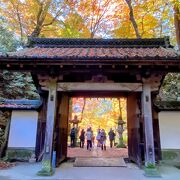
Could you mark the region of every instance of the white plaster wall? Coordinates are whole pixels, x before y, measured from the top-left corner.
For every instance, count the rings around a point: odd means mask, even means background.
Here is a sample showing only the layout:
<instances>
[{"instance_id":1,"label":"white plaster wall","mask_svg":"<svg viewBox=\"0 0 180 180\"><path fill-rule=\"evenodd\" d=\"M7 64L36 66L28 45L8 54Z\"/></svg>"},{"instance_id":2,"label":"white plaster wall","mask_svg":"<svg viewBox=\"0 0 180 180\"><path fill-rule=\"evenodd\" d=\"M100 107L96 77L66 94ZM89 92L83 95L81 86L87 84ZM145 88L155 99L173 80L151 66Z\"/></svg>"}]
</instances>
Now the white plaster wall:
<instances>
[{"instance_id":1,"label":"white plaster wall","mask_svg":"<svg viewBox=\"0 0 180 180\"><path fill-rule=\"evenodd\" d=\"M161 148L164 149L180 149L180 112L176 111L163 111L159 113L159 122L160 134Z\"/></svg>"},{"instance_id":2,"label":"white plaster wall","mask_svg":"<svg viewBox=\"0 0 180 180\"><path fill-rule=\"evenodd\" d=\"M8 147L11 148L35 148L36 143L37 125L38 117L38 113L35 111L12 111L11 121L10 128L9 138L8 143Z\"/></svg>"}]
</instances>

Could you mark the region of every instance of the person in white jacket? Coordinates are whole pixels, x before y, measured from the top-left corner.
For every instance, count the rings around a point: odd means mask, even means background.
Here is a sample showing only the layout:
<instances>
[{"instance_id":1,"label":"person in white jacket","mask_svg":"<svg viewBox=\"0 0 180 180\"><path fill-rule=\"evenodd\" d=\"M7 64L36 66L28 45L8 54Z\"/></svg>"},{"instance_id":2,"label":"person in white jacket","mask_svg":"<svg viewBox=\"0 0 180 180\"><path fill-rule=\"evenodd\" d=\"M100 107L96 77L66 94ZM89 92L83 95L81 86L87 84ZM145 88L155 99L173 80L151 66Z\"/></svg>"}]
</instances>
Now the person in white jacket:
<instances>
[{"instance_id":1,"label":"person in white jacket","mask_svg":"<svg viewBox=\"0 0 180 180\"><path fill-rule=\"evenodd\" d=\"M87 145L87 150L91 150L92 148L92 136L93 136L92 132L90 128L88 128L86 133Z\"/></svg>"}]
</instances>

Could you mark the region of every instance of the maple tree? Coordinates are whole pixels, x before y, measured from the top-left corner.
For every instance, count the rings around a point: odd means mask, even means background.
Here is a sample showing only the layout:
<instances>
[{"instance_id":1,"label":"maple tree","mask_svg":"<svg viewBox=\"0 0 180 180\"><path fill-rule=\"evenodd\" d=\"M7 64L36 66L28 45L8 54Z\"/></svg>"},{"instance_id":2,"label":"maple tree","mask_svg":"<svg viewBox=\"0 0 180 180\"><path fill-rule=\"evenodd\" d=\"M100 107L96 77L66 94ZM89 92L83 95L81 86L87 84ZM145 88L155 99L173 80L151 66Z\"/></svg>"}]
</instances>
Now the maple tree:
<instances>
[{"instance_id":1,"label":"maple tree","mask_svg":"<svg viewBox=\"0 0 180 180\"><path fill-rule=\"evenodd\" d=\"M90 36L90 32L86 25L85 25L84 21L81 16L77 13L69 13L67 17L65 19L63 23L61 23L61 29L60 31L61 37L68 38L89 38Z\"/></svg>"},{"instance_id":2,"label":"maple tree","mask_svg":"<svg viewBox=\"0 0 180 180\"><path fill-rule=\"evenodd\" d=\"M0 11L3 17L4 16L8 22L9 26L9 28L19 34L21 38L22 41L24 37L30 36L37 37L41 35L42 36L52 36L57 36L58 34L58 18L62 13L63 2L59 0L60 1L54 0L43 0L45 1L37 0L2 0L0 5L1 5Z\"/></svg>"},{"instance_id":3,"label":"maple tree","mask_svg":"<svg viewBox=\"0 0 180 180\"><path fill-rule=\"evenodd\" d=\"M141 1L139 0L135 1L129 0L124 1L119 0L117 4L117 6L115 14L116 17L119 17L119 20L112 31L112 36L123 38L121 37L130 38L148 38L157 37L170 36L173 43L175 42L174 26L173 22L174 22L172 5L170 1L161 0L159 1L152 0L146 1ZM117 10L120 9L120 12Z\"/></svg>"},{"instance_id":4,"label":"maple tree","mask_svg":"<svg viewBox=\"0 0 180 180\"><path fill-rule=\"evenodd\" d=\"M114 0L87 0L83 1L79 0L67 0L67 2L70 8L70 12L74 12L79 14L79 15L82 19L85 25L89 31L88 38L101 37L108 33L113 26L113 22L114 20L113 16L113 12L115 8L115 5L112 4L116 1Z\"/></svg>"},{"instance_id":5,"label":"maple tree","mask_svg":"<svg viewBox=\"0 0 180 180\"><path fill-rule=\"evenodd\" d=\"M128 6L129 10L129 17L134 29L135 33L136 33L136 37L139 38L141 38L138 27L137 23L134 16L134 13L132 5L132 1L130 0L125 0Z\"/></svg>"},{"instance_id":6,"label":"maple tree","mask_svg":"<svg viewBox=\"0 0 180 180\"><path fill-rule=\"evenodd\" d=\"M45 1L37 0L2 0L0 3L1 6L0 11L1 15L6 18L9 29L19 34L22 40L28 36L41 37L56 37L83 38L106 37L141 38L161 37L171 35L172 42L175 42L175 34L179 45L179 9L180 5L178 0L158 0L160 1L152 0L147 1L143 0L87 0L43 0ZM175 26L176 28L176 34L175 31Z\"/></svg>"}]
</instances>

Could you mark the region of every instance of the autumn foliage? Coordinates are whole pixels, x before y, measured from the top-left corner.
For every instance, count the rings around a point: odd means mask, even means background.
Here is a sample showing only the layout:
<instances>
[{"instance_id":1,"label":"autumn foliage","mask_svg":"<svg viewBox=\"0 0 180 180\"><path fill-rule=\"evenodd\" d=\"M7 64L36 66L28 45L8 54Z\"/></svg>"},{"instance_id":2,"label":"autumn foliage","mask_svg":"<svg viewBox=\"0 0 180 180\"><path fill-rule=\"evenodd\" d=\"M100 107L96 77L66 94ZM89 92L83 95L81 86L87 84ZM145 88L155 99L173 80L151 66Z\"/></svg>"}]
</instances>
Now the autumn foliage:
<instances>
[{"instance_id":1,"label":"autumn foliage","mask_svg":"<svg viewBox=\"0 0 180 180\"><path fill-rule=\"evenodd\" d=\"M117 123L120 116L122 116L122 118L126 123L127 121L126 100L126 98L86 98L80 97L82 98L75 98L77 97L70 99L70 105L69 120L73 119L73 118L76 114L80 123L78 124L79 128L84 128L85 130L89 127L93 127L92 128L96 135L97 129L105 129L106 133L108 133L110 129L111 128L112 128L116 131L118 125ZM125 124L126 128L127 124Z\"/></svg>"},{"instance_id":2,"label":"autumn foliage","mask_svg":"<svg viewBox=\"0 0 180 180\"><path fill-rule=\"evenodd\" d=\"M5 19L5 23L9 30L15 31L21 38L22 40L28 36L53 37L80 38L99 38L103 37L132 38L146 38L170 36L173 43L177 37L178 45L180 42L180 37L179 33L180 23L180 2L177 0L147 0L92 0L39 0L2 0L0 3L0 16Z\"/></svg>"}]
</instances>

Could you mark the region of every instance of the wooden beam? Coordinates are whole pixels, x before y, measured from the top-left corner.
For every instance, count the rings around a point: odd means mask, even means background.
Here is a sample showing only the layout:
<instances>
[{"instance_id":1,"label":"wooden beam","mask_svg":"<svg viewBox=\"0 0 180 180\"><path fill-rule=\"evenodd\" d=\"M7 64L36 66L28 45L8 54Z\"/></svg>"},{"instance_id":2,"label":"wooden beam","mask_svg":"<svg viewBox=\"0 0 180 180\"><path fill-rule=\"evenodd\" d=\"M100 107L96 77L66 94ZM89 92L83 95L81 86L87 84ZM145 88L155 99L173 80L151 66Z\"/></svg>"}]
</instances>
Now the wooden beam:
<instances>
[{"instance_id":1,"label":"wooden beam","mask_svg":"<svg viewBox=\"0 0 180 180\"><path fill-rule=\"evenodd\" d=\"M42 74L38 74L37 76L40 83L44 82L42 83L46 82L44 81L49 82L49 75ZM60 76L56 76L57 80L63 80L63 75L58 75Z\"/></svg>"},{"instance_id":2,"label":"wooden beam","mask_svg":"<svg viewBox=\"0 0 180 180\"><path fill-rule=\"evenodd\" d=\"M148 79L144 80L149 83L150 85L151 83L151 92L154 91L158 91L161 84L162 76L163 78L163 73L157 74L158 73L155 73L151 74L151 75Z\"/></svg>"},{"instance_id":3,"label":"wooden beam","mask_svg":"<svg viewBox=\"0 0 180 180\"><path fill-rule=\"evenodd\" d=\"M58 91L65 91L63 92L70 91L128 91L126 92L133 91L140 91L138 92L142 91L142 84L140 83L90 83L75 83L72 82L68 83L58 83Z\"/></svg>"}]
</instances>

